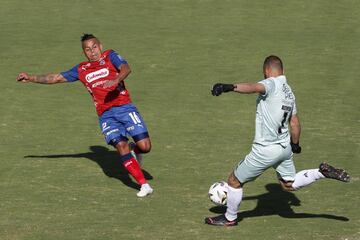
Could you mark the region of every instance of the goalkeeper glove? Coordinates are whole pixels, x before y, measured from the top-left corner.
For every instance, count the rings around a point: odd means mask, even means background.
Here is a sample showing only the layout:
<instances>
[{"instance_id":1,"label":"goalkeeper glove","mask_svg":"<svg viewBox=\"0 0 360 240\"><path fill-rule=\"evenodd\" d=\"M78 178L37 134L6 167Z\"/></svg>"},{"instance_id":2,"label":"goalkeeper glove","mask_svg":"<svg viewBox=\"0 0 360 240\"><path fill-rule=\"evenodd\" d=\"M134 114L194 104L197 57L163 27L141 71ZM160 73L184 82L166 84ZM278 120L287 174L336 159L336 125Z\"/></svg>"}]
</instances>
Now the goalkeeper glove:
<instances>
[{"instance_id":1,"label":"goalkeeper glove","mask_svg":"<svg viewBox=\"0 0 360 240\"><path fill-rule=\"evenodd\" d=\"M292 152L297 154L301 153L301 148L299 144L300 143L293 143L291 140L291 144Z\"/></svg>"},{"instance_id":2,"label":"goalkeeper glove","mask_svg":"<svg viewBox=\"0 0 360 240\"><path fill-rule=\"evenodd\" d=\"M211 91L211 92L213 96L217 96L221 95L224 91L225 92L233 91L235 87L233 84L226 84L218 83L214 85Z\"/></svg>"}]
</instances>

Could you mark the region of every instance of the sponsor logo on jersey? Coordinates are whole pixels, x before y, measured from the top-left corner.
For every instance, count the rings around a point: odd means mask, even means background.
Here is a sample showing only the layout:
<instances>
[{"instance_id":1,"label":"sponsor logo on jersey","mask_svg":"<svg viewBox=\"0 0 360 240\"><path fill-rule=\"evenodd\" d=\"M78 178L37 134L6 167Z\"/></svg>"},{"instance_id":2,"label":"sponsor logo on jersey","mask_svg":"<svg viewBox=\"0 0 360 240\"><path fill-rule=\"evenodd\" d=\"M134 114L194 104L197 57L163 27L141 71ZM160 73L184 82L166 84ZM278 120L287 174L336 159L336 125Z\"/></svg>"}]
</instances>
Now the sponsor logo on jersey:
<instances>
[{"instance_id":1,"label":"sponsor logo on jersey","mask_svg":"<svg viewBox=\"0 0 360 240\"><path fill-rule=\"evenodd\" d=\"M85 76L86 81L90 83L96 80L101 78L106 77L109 75L109 70L106 68L102 68L104 69L101 69L97 71L90 73Z\"/></svg>"},{"instance_id":2,"label":"sponsor logo on jersey","mask_svg":"<svg viewBox=\"0 0 360 240\"><path fill-rule=\"evenodd\" d=\"M99 81L93 84L92 87L93 88L97 87L98 86L102 85L109 80L105 80L103 81Z\"/></svg>"},{"instance_id":3,"label":"sponsor logo on jersey","mask_svg":"<svg viewBox=\"0 0 360 240\"><path fill-rule=\"evenodd\" d=\"M110 131L106 133L106 136L109 136L111 134L119 131L119 129L112 129L114 130L110 130Z\"/></svg>"},{"instance_id":4,"label":"sponsor logo on jersey","mask_svg":"<svg viewBox=\"0 0 360 240\"><path fill-rule=\"evenodd\" d=\"M282 110L290 112L292 109L292 107L290 106L282 105L282 109L281 107Z\"/></svg>"},{"instance_id":5,"label":"sponsor logo on jersey","mask_svg":"<svg viewBox=\"0 0 360 240\"><path fill-rule=\"evenodd\" d=\"M126 129L128 132L135 130L135 127L133 126L131 126Z\"/></svg>"}]
</instances>

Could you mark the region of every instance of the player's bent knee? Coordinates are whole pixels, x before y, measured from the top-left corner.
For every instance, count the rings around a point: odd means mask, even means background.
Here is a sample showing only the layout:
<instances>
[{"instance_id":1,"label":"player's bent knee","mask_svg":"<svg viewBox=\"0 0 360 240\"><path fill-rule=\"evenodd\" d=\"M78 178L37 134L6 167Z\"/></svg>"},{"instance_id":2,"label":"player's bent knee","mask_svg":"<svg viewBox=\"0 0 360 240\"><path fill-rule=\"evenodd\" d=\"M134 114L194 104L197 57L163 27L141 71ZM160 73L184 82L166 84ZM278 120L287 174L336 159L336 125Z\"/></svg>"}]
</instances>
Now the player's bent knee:
<instances>
[{"instance_id":1,"label":"player's bent knee","mask_svg":"<svg viewBox=\"0 0 360 240\"><path fill-rule=\"evenodd\" d=\"M130 149L128 143L125 141L120 141L120 143L119 141L115 147L116 147L116 148L120 154L120 155L124 155L129 153L130 151Z\"/></svg>"},{"instance_id":2,"label":"player's bent knee","mask_svg":"<svg viewBox=\"0 0 360 240\"><path fill-rule=\"evenodd\" d=\"M241 188L242 186L241 182L239 181L233 172L232 172L229 177L228 180L228 185L234 188Z\"/></svg>"},{"instance_id":3,"label":"player's bent knee","mask_svg":"<svg viewBox=\"0 0 360 240\"><path fill-rule=\"evenodd\" d=\"M149 138L144 138L146 139L143 139L137 142L136 143L137 146L142 153L146 153L150 152L151 148L151 142Z\"/></svg>"},{"instance_id":4,"label":"player's bent knee","mask_svg":"<svg viewBox=\"0 0 360 240\"><path fill-rule=\"evenodd\" d=\"M279 182L283 190L286 191L291 192L289 191L294 191L296 190L292 187L293 181L285 181L281 179L279 179Z\"/></svg>"}]
</instances>

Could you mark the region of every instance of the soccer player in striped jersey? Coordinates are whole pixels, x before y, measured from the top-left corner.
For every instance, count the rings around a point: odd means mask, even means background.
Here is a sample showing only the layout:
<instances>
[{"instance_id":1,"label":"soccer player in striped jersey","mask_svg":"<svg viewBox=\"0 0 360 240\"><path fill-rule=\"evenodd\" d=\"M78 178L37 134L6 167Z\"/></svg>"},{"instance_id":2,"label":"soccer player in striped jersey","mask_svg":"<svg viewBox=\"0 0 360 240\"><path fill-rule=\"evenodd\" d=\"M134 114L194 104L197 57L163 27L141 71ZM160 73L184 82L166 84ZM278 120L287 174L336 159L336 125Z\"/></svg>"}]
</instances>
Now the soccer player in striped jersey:
<instances>
[{"instance_id":1,"label":"soccer player in striped jersey","mask_svg":"<svg viewBox=\"0 0 360 240\"><path fill-rule=\"evenodd\" d=\"M52 84L81 81L92 97L99 119L100 127L107 143L115 147L120 155L119 160L140 185L140 190L137 194L138 197L144 197L152 193L153 190L145 178L139 164L141 154L150 152L151 147L151 143L148 130L143 119L135 106L132 102L128 91L124 82L131 71L129 65L126 60L113 50L107 50L103 51L103 47L98 38L91 34L84 34L81 38L82 48L87 60L76 65L69 70L59 73L55 73L36 75L30 75L25 72L20 73L16 79L20 82L28 82L44 84ZM135 143L128 144L129 136L133 139Z\"/></svg>"}]
</instances>

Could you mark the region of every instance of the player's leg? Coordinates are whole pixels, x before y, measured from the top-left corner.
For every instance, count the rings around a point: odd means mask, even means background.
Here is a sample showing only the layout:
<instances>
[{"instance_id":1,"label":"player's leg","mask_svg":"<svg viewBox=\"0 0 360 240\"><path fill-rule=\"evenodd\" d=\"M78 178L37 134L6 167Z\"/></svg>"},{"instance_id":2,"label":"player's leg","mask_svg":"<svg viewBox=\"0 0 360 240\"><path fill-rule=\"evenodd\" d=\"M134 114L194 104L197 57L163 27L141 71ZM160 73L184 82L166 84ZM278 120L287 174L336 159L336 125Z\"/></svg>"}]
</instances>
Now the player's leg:
<instances>
[{"instance_id":1,"label":"player's leg","mask_svg":"<svg viewBox=\"0 0 360 240\"><path fill-rule=\"evenodd\" d=\"M152 193L154 191L153 190L146 180L138 162L131 153L129 145L127 141L120 141L120 142L115 145L117 146L115 146L119 153L121 157L120 157L123 164L123 165L141 186L140 190L137 194L138 197L144 197Z\"/></svg>"},{"instance_id":2,"label":"player's leg","mask_svg":"<svg viewBox=\"0 0 360 240\"><path fill-rule=\"evenodd\" d=\"M129 144L131 152L136 159L139 163L141 166L143 162L143 157L142 155L147 153L150 152L151 148L151 142L149 137L147 137L145 138L140 140L136 142L137 143L132 142Z\"/></svg>"},{"instance_id":3,"label":"player's leg","mask_svg":"<svg viewBox=\"0 0 360 240\"><path fill-rule=\"evenodd\" d=\"M138 162L135 158L131 153L130 151L130 147L127 141L119 141L115 146L119 153L123 165L127 170L135 179L141 186L140 190L137 194L138 197L144 197L150 194L152 194L153 190L145 178L140 166Z\"/></svg>"},{"instance_id":4,"label":"player's leg","mask_svg":"<svg viewBox=\"0 0 360 240\"><path fill-rule=\"evenodd\" d=\"M326 163L320 164L319 168L315 169L309 169L300 171L296 173L295 167L292 159L293 153L289 153L289 158L283 161L276 166L276 171L278 175L279 181L284 190L288 191L292 191L297 190L303 187L307 186L320 179L326 178L330 178L346 182L350 180L349 176L344 170L335 168Z\"/></svg>"},{"instance_id":5,"label":"player's leg","mask_svg":"<svg viewBox=\"0 0 360 240\"><path fill-rule=\"evenodd\" d=\"M241 203L242 199L243 192L242 185L246 183L254 180L264 172L265 170L274 165L275 162L279 159L281 155L283 150L280 145L261 146L261 145L254 144L252 147L252 151L245 157L244 161L240 162L232 174L230 174L228 181L229 188L227 198L227 210L225 215L228 220L237 220L237 212Z\"/></svg>"},{"instance_id":6,"label":"player's leg","mask_svg":"<svg viewBox=\"0 0 360 240\"><path fill-rule=\"evenodd\" d=\"M130 151L130 147L128 143L128 139L126 136L126 130L123 124L116 119L115 115L120 113L117 112L122 110L120 109L112 109L104 113L99 119L100 125L106 141L108 144L114 146L117 150L120 156L120 160L122 164L134 178L141 186L141 188L137 195L139 197L143 197L153 192L153 190L147 182L141 169L137 161L131 153Z\"/></svg>"},{"instance_id":7,"label":"player's leg","mask_svg":"<svg viewBox=\"0 0 360 240\"><path fill-rule=\"evenodd\" d=\"M322 163L319 167L320 168L303 170L297 173L296 174L295 179L291 186L291 191L293 190L297 190L304 187L309 185L320 179L328 178L337 180L345 182L349 182L350 181L350 177L347 172L346 172L342 169L338 169L326 163Z\"/></svg>"},{"instance_id":8,"label":"player's leg","mask_svg":"<svg viewBox=\"0 0 360 240\"><path fill-rule=\"evenodd\" d=\"M309 185L313 183L318 180L325 178L325 176L318 170L320 169L306 169L308 170L303 170L296 173L295 179L291 186L292 186L292 190L297 190L304 187Z\"/></svg>"},{"instance_id":9,"label":"player's leg","mask_svg":"<svg viewBox=\"0 0 360 240\"><path fill-rule=\"evenodd\" d=\"M135 153L140 154L142 154L149 153L151 149L151 141L149 136L148 133L144 136L143 137L145 138L139 139L139 137L135 143L134 149Z\"/></svg>"},{"instance_id":10,"label":"player's leg","mask_svg":"<svg viewBox=\"0 0 360 240\"><path fill-rule=\"evenodd\" d=\"M277 163L273 167L276 171L277 176L280 184L284 191L292 191L294 190L292 186L293 183L295 179L296 173L296 171L294 163L292 158L293 154L291 149L291 145L289 143L289 145L285 147L283 153L282 160Z\"/></svg>"},{"instance_id":11,"label":"player's leg","mask_svg":"<svg viewBox=\"0 0 360 240\"><path fill-rule=\"evenodd\" d=\"M131 104L127 104L120 107L121 109L116 116L117 120L123 124L126 130L126 134L131 136L136 144L130 143L131 153L133 157L137 160L140 165L142 164L142 154L150 152L151 148L151 143L147 127L142 117L135 106L135 105ZM139 197L143 197L152 193L153 190L148 183L141 185L141 188L137 195Z\"/></svg>"},{"instance_id":12,"label":"player's leg","mask_svg":"<svg viewBox=\"0 0 360 240\"><path fill-rule=\"evenodd\" d=\"M227 210L225 214L226 219L230 221L236 221L237 223L237 214L243 195L243 191L242 184L235 175L233 171L229 176L228 180L228 184L227 203Z\"/></svg>"},{"instance_id":13,"label":"player's leg","mask_svg":"<svg viewBox=\"0 0 360 240\"><path fill-rule=\"evenodd\" d=\"M121 117L121 120L125 126L128 135L132 137L135 143L130 143L131 150L134 154L137 159L141 164L142 160L142 154L150 152L151 148L151 142L147 127L141 115L133 104L128 104L124 107L126 110L126 114Z\"/></svg>"},{"instance_id":14,"label":"player's leg","mask_svg":"<svg viewBox=\"0 0 360 240\"><path fill-rule=\"evenodd\" d=\"M214 217L209 217L205 218L205 223L212 225L225 226L233 226L237 225L237 213L242 200L243 192L242 186L247 182L255 180L259 176L268 168L273 165L273 159L278 159L277 146L269 146L263 147L259 145L253 145L252 150L245 158L244 160L239 163L235 169L230 175L228 179L228 186L227 201L227 209L225 214Z\"/></svg>"},{"instance_id":15,"label":"player's leg","mask_svg":"<svg viewBox=\"0 0 360 240\"><path fill-rule=\"evenodd\" d=\"M123 165L128 171L135 179L140 185L146 184L147 182L142 172L138 163L135 158L134 158L130 152L130 148L128 142L126 141L119 141L115 146L120 156Z\"/></svg>"},{"instance_id":16,"label":"player's leg","mask_svg":"<svg viewBox=\"0 0 360 240\"><path fill-rule=\"evenodd\" d=\"M237 217L237 212L240 205L242 199L243 191L242 185L236 177L234 173L232 172L229 177L228 180L227 204L227 209L225 214L223 214L213 217L206 217L205 219L205 223L210 225L225 226L234 226L238 224Z\"/></svg>"},{"instance_id":17,"label":"player's leg","mask_svg":"<svg viewBox=\"0 0 360 240\"><path fill-rule=\"evenodd\" d=\"M253 151L246 156L244 160L240 162L233 172L230 175L228 179L227 205L226 213L218 216L205 218L205 223L212 225L223 226L233 226L237 225L237 213L241 203L243 195L243 190L242 186L247 182L254 180L257 177L269 167L265 165L261 166L256 164L256 159L254 162L254 157L256 156Z\"/></svg>"}]
</instances>

